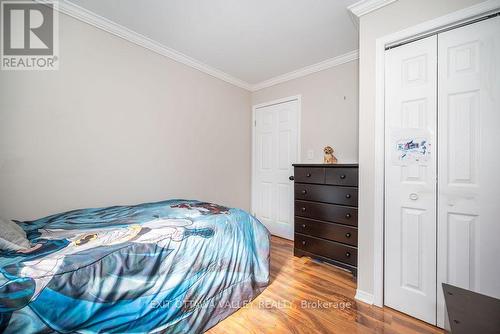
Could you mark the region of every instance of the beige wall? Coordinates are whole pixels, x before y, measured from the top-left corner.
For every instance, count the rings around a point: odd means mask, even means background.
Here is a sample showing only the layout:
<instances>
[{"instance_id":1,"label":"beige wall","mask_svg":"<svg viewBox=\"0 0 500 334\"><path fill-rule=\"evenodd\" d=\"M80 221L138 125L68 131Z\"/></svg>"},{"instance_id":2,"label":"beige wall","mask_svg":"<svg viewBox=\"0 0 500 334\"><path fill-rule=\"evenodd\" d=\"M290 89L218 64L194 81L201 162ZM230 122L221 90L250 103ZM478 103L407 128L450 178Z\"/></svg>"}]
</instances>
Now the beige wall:
<instances>
[{"instance_id":1,"label":"beige wall","mask_svg":"<svg viewBox=\"0 0 500 334\"><path fill-rule=\"evenodd\" d=\"M335 149L335 154L341 163L358 162L358 61L351 62L267 88L252 93L252 104L254 105L294 95L302 95L301 140L301 162L323 162L323 147L329 145ZM314 156L312 160L308 159L308 150L313 150Z\"/></svg>"},{"instance_id":2,"label":"beige wall","mask_svg":"<svg viewBox=\"0 0 500 334\"><path fill-rule=\"evenodd\" d=\"M386 7L361 17L360 24L360 45L359 132L359 153L360 175L359 202L359 239L358 264L359 268L358 289L369 294L373 293L373 243L373 225L375 194L374 188L375 180L374 172L375 158L375 120L374 116L375 108L375 43L377 38L381 37L475 4L482 1L476 0L399 0Z\"/></svg>"},{"instance_id":3,"label":"beige wall","mask_svg":"<svg viewBox=\"0 0 500 334\"><path fill-rule=\"evenodd\" d=\"M250 204L250 174L251 106L250 93L193 69L175 62L69 17L61 14L60 31L60 70L47 72L0 72L0 214L6 218L29 219L69 209L162 200L174 197L206 200L241 208L248 209Z\"/></svg>"}]
</instances>

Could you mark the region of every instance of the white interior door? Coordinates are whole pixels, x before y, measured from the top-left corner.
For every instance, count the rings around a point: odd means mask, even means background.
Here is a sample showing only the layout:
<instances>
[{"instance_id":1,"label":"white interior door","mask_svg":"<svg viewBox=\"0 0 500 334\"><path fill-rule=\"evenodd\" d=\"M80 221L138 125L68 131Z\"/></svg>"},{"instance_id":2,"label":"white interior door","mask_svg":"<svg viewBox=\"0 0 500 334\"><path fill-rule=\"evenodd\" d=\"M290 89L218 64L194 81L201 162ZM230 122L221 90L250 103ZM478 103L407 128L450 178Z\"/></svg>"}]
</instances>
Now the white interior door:
<instances>
[{"instance_id":1,"label":"white interior door","mask_svg":"<svg viewBox=\"0 0 500 334\"><path fill-rule=\"evenodd\" d=\"M438 38L439 50L439 78L438 181L438 286L438 325L444 327L445 309L441 283L444 282L495 297L500 298L500 119L500 16L439 34Z\"/></svg>"},{"instance_id":2,"label":"white interior door","mask_svg":"<svg viewBox=\"0 0 500 334\"><path fill-rule=\"evenodd\" d=\"M287 102L256 108L254 116L255 120L254 127L254 152L253 163L254 173L252 201L252 211L260 221L266 225L271 234L292 240L294 235L293 218L293 182L289 180L289 176L293 175L293 163L297 162L298 154L298 147L299 101L295 99Z\"/></svg>"},{"instance_id":3,"label":"white interior door","mask_svg":"<svg viewBox=\"0 0 500 334\"><path fill-rule=\"evenodd\" d=\"M385 98L386 139L385 150L385 201L384 304L432 324L436 323L436 159L434 150L437 118L436 109L437 95L437 36L433 36L386 51ZM417 144L422 148L422 138L426 139L427 150L430 143L430 153L419 158Z\"/></svg>"}]
</instances>

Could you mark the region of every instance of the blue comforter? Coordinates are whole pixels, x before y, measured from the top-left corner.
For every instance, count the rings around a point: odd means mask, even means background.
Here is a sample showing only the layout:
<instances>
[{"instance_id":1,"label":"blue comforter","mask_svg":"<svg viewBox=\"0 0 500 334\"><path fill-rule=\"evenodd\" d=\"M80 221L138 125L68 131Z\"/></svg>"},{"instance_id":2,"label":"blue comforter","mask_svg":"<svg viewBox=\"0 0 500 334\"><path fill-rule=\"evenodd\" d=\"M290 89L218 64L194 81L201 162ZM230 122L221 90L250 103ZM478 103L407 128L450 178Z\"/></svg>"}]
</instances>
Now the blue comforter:
<instances>
[{"instance_id":1,"label":"blue comforter","mask_svg":"<svg viewBox=\"0 0 500 334\"><path fill-rule=\"evenodd\" d=\"M129 206L76 210L21 224L33 246L29 251L19 252L0 251L0 332L13 333L95 333L99 332L138 333L154 332L175 333L200 333L211 327L250 301L267 286L269 279L269 233L261 223L244 211L197 201L172 200L162 202Z\"/></svg>"}]
</instances>

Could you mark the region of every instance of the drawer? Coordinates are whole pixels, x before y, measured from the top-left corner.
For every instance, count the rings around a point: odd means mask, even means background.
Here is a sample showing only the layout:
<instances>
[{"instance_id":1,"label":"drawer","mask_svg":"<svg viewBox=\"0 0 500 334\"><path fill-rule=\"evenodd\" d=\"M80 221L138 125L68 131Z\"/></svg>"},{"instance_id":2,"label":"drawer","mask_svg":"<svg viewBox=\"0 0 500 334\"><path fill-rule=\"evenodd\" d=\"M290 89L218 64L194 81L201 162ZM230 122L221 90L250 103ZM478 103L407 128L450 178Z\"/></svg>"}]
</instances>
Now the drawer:
<instances>
[{"instance_id":1,"label":"drawer","mask_svg":"<svg viewBox=\"0 0 500 334\"><path fill-rule=\"evenodd\" d=\"M296 200L295 203L295 215L297 216L338 223L345 224L353 226L357 226L358 216L358 212L357 208L332 204L319 203Z\"/></svg>"},{"instance_id":2,"label":"drawer","mask_svg":"<svg viewBox=\"0 0 500 334\"><path fill-rule=\"evenodd\" d=\"M335 185L354 186L358 187L358 168L327 168L325 174L325 183L328 184Z\"/></svg>"},{"instance_id":3,"label":"drawer","mask_svg":"<svg viewBox=\"0 0 500 334\"><path fill-rule=\"evenodd\" d=\"M325 181L325 168L317 167L295 167L294 172L294 178L295 182L315 183L319 183L323 184Z\"/></svg>"},{"instance_id":4,"label":"drawer","mask_svg":"<svg viewBox=\"0 0 500 334\"><path fill-rule=\"evenodd\" d=\"M350 187L342 187L325 185L305 184L296 183L295 186L295 199L300 200L307 200L352 206L358 206L358 189Z\"/></svg>"},{"instance_id":5,"label":"drawer","mask_svg":"<svg viewBox=\"0 0 500 334\"><path fill-rule=\"evenodd\" d=\"M358 229L353 227L331 223L330 223L307 219L305 218L295 217L295 232L298 233L314 236L351 245L357 247L358 233Z\"/></svg>"},{"instance_id":6,"label":"drawer","mask_svg":"<svg viewBox=\"0 0 500 334\"><path fill-rule=\"evenodd\" d=\"M357 248L350 246L344 245L333 241L329 241L320 239L313 237L295 233L294 239L295 247L304 251L339 261L352 265L357 266Z\"/></svg>"}]
</instances>

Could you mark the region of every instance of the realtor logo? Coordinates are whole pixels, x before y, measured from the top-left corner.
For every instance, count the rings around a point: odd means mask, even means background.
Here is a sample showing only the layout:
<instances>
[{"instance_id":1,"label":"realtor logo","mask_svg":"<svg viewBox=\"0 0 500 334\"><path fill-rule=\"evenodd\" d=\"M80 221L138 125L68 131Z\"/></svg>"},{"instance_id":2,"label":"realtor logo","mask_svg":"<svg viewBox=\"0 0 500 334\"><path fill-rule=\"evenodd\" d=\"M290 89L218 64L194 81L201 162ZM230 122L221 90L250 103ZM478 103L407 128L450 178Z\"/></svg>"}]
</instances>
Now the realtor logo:
<instances>
[{"instance_id":1,"label":"realtor logo","mask_svg":"<svg viewBox=\"0 0 500 334\"><path fill-rule=\"evenodd\" d=\"M55 9L56 3L51 1L44 1L43 4L32 1L1 1L1 64L0 68L3 70L58 70L58 13Z\"/></svg>"}]
</instances>

